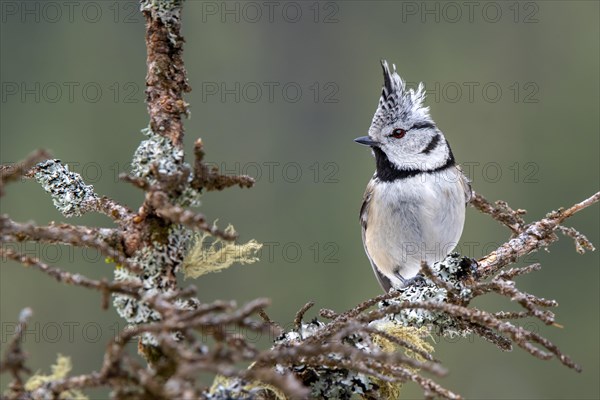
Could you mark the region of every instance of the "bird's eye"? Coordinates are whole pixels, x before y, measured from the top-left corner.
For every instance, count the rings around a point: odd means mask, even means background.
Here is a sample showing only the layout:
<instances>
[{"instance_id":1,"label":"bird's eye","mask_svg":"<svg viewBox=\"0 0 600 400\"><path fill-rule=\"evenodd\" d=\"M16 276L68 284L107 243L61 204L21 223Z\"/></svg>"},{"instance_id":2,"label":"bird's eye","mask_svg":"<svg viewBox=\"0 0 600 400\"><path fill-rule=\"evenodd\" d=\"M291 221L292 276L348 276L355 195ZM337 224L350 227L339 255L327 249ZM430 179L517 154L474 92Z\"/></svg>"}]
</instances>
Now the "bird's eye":
<instances>
[{"instance_id":1,"label":"bird's eye","mask_svg":"<svg viewBox=\"0 0 600 400\"><path fill-rule=\"evenodd\" d=\"M403 138L405 136L406 132L405 130L400 128L395 128L390 136L399 139Z\"/></svg>"}]
</instances>

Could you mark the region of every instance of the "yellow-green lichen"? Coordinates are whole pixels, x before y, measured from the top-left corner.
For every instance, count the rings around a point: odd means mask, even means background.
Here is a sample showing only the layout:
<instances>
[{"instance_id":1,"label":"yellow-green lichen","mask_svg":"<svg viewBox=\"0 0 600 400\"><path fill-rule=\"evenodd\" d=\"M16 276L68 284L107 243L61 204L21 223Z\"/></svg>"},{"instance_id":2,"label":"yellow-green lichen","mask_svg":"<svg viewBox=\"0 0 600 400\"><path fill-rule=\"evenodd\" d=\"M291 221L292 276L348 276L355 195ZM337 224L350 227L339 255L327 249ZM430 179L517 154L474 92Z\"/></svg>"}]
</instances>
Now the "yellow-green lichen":
<instances>
[{"instance_id":1,"label":"yellow-green lichen","mask_svg":"<svg viewBox=\"0 0 600 400\"><path fill-rule=\"evenodd\" d=\"M48 375L44 375L38 372L28 379L24 386L27 391L34 391L46 383L62 379L64 379L72 369L72 365L69 357L58 354L56 364L51 365L52 373ZM62 399L66 399L87 400L88 398L80 390L71 389L60 393L59 398Z\"/></svg>"},{"instance_id":2,"label":"yellow-green lichen","mask_svg":"<svg viewBox=\"0 0 600 400\"><path fill-rule=\"evenodd\" d=\"M434 347L424 339L431 336L428 329L424 327L417 328L404 326L395 321L388 321L376 325L377 329L403 341L410 344L420 351L430 354L434 351ZM387 382L373 377L373 382L377 384L380 388L378 391L382 398L391 399L395 399L400 398L400 393L402 384L394 382ZM384 337L379 335L373 335L372 342L386 352L394 352L399 350L400 346ZM405 355L420 361L426 361L423 356L408 348L404 348ZM406 368L415 372L414 368Z\"/></svg>"},{"instance_id":3,"label":"yellow-green lichen","mask_svg":"<svg viewBox=\"0 0 600 400\"><path fill-rule=\"evenodd\" d=\"M216 238L210 243L208 239L213 237L207 233L201 233L196 236L195 242L183 261L182 269L186 278L197 278L208 273L219 272L229 267L235 263L246 264L250 264L258 261L257 253L262 248L262 244L253 239L243 244L238 244ZM234 228L230 224L225 230L226 233L234 233Z\"/></svg>"}]
</instances>

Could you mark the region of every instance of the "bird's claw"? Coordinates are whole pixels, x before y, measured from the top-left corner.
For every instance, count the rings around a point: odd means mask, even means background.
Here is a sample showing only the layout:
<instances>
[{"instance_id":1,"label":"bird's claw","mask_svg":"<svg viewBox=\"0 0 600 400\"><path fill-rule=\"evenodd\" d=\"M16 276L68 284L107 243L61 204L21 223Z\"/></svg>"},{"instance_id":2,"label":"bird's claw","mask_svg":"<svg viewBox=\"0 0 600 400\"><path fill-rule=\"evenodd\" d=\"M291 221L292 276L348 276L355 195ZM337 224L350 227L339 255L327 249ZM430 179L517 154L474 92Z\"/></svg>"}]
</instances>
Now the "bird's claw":
<instances>
[{"instance_id":1,"label":"bird's claw","mask_svg":"<svg viewBox=\"0 0 600 400\"><path fill-rule=\"evenodd\" d=\"M460 262L460 266L463 274L464 274L462 278L471 277L477 280L479 276L478 272L478 268L479 264L477 260L473 258L467 257L463 257Z\"/></svg>"},{"instance_id":2,"label":"bird's claw","mask_svg":"<svg viewBox=\"0 0 600 400\"><path fill-rule=\"evenodd\" d=\"M418 273L418 274L411 278L406 279L401 276L399 276L400 279L402 283L402 289L408 288L410 286L423 286L427 283L425 278L422 273Z\"/></svg>"}]
</instances>

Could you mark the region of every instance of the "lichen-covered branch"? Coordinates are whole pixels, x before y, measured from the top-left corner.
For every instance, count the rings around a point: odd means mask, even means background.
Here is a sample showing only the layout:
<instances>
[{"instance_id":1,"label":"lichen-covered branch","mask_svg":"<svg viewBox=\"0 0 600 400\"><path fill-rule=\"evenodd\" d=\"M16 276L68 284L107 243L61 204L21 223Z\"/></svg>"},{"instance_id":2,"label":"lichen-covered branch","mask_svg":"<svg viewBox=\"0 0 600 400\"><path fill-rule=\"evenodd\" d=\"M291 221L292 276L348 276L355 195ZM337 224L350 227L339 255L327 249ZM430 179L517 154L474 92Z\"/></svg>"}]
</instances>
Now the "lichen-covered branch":
<instances>
[{"instance_id":1,"label":"lichen-covered branch","mask_svg":"<svg viewBox=\"0 0 600 400\"><path fill-rule=\"evenodd\" d=\"M558 305L554 302L517 290L513 279L540 269L539 264L503 270L513 259L504 258L490 270L480 270L483 262L494 257L496 252L485 257L475 265L456 254L435 265L422 264L423 283L370 299L343 313L326 310L321 312L330 322L302 322L312 303L308 303L296 313L294 329L279 336L271 349L261 350L226 328L228 324L259 332L282 331L263 311L269 301L259 299L240 308L229 302L199 303L191 289L182 290L175 286L165 286L165 290L146 290L159 282L167 271L176 271L185 254L181 242L184 218L198 218L177 205L183 192L178 190L173 198L163 190L162 181L150 173L139 185L149 193L149 211L138 224L164 221L153 228L168 227L167 235L156 244L126 259L130 264L143 266L144 278L120 267L114 282L94 281L65 272L9 250L3 250L3 256L35 266L62 282L76 284L109 293L116 293L115 307L134 327L125 331L109 346L100 372L57 380L35 389L31 395L57 395L66 391L108 385L116 393L138 393L139 397L196 397L219 398L244 395L251 398L257 395L296 398L313 397L344 398L357 393L366 398L397 397L402 382L412 381L421 386L426 396L436 396L453 399L461 397L421 374L420 370L442 376L446 372L432 356L423 336L432 328L449 335L476 333L506 351L515 344L537 358L546 359L556 356L564 365L579 371L580 367L552 343L538 334L512 323L524 317L536 318L549 325L554 324L554 314L545 309ZM95 241L86 239L92 231L105 239L115 234L114 230L89 231L91 228L63 225L44 227L16 223L3 216L2 226L5 237L99 247ZM545 219L524 226L522 233L505 244L517 255L523 255L555 240L553 234L569 216L598 201L598 194L570 208L551 213ZM491 313L469 306L472 299L494 292L522 305L524 311ZM156 368L149 371L134 363L125 350L125 344L134 337L141 338L141 351ZM217 373L222 376L208 392L194 385L194 375L200 371ZM200 338L208 333L218 345L210 350ZM581 243L588 243L584 236L578 233L569 235ZM249 369L239 368L239 362L253 363ZM20 389L19 396L28 391Z\"/></svg>"}]
</instances>

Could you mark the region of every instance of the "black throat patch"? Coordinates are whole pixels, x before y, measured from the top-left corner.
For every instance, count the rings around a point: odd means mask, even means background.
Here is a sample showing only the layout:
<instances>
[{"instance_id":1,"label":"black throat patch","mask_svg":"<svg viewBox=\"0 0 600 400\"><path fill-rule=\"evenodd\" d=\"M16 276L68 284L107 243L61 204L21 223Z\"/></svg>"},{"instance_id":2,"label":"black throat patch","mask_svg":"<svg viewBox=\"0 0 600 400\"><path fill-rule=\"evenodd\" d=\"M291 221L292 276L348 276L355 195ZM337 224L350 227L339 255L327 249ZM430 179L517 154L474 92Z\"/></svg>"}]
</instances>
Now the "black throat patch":
<instances>
[{"instance_id":1,"label":"black throat patch","mask_svg":"<svg viewBox=\"0 0 600 400\"><path fill-rule=\"evenodd\" d=\"M445 163L438 167L431 169L400 169L390 162L386 154L378 147L372 147L375 155L376 163L376 175L379 180L385 182L391 182L400 179L404 179L424 173L436 172L444 170L455 165L455 160L451 150L449 147L449 155Z\"/></svg>"}]
</instances>

